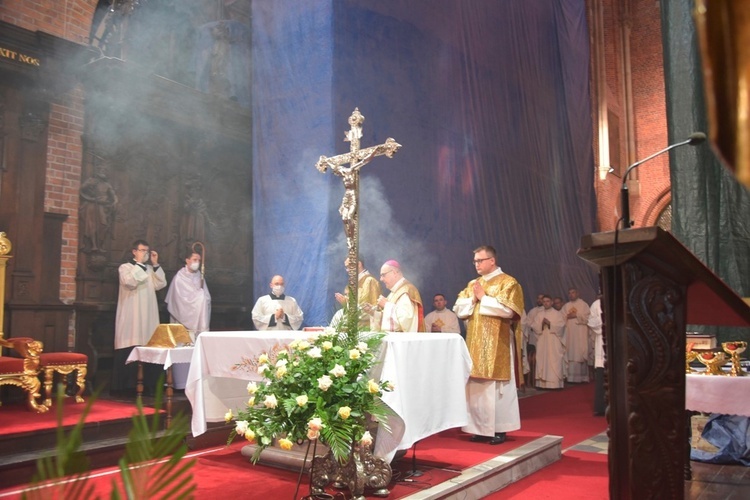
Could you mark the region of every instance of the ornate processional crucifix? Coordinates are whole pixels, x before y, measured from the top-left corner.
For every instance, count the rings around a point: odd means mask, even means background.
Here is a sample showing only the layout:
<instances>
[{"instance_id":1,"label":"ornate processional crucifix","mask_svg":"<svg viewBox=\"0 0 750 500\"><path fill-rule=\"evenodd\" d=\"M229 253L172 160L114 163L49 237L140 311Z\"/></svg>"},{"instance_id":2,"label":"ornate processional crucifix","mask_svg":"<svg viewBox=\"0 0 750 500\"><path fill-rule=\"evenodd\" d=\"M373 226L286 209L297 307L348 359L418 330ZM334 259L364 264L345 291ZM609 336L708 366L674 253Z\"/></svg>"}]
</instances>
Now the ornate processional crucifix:
<instances>
[{"instance_id":1,"label":"ornate processional crucifix","mask_svg":"<svg viewBox=\"0 0 750 500\"><path fill-rule=\"evenodd\" d=\"M353 295L353 307L358 303L359 217L359 170L376 156L384 155L391 159L401 146L393 138L389 138L382 144L360 150L360 140L362 136L362 124L365 118L356 107L348 121L351 127L349 131L345 132L345 141L350 142L350 152L329 158L325 156L321 156L315 167L323 174L329 167L335 175L342 177L345 190L341 206L339 210L344 226L348 249L348 263L347 268L349 293ZM348 162L350 166L344 166Z\"/></svg>"}]
</instances>

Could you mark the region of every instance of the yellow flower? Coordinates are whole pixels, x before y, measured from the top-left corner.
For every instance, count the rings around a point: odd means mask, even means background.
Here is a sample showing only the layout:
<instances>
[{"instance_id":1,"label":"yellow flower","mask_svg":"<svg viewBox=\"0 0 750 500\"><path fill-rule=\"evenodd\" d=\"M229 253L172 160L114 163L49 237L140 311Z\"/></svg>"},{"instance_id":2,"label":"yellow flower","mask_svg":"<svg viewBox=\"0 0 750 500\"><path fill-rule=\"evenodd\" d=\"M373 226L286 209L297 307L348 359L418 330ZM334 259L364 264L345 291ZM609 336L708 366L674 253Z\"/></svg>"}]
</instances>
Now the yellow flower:
<instances>
[{"instance_id":1,"label":"yellow flower","mask_svg":"<svg viewBox=\"0 0 750 500\"><path fill-rule=\"evenodd\" d=\"M306 405L308 401L308 396L306 395L300 395L295 398L298 405L298 406L302 407Z\"/></svg>"},{"instance_id":2,"label":"yellow flower","mask_svg":"<svg viewBox=\"0 0 750 500\"><path fill-rule=\"evenodd\" d=\"M338 414L342 419L346 420L350 416L351 412L351 408L347 406L339 407Z\"/></svg>"},{"instance_id":3,"label":"yellow flower","mask_svg":"<svg viewBox=\"0 0 750 500\"><path fill-rule=\"evenodd\" d=\"M307 433L307 435L308 439L312 440L316 440L319 436L320 435L319 431L311 429L309 429Z\"/></svg>"},{"instance_id":4,"label":"yellow flower","mask_svg":"<svg viewBox=\"0 0 750 500\"><path fill-rule=\"evenodd\" d=\"M225 422L230 422L233 418L233 414L231 408L225 415Z\"/></svg>"},{"instance_id":5,"label":"yellow flower","mask_svg":"<svg viewBox=\"0 0 750 500\"><path fill-rule=\"evenodd\" d=\"M293 446L293 442L288 439L284 438L280 438L278 442L281 449L286 450L291 450Z\"/></svg>"},{"instance_id":6,"label":"yellow flower","mask_svg":"<svg viewBox=\"0 0 750 500\"><path fill-rule=\"evenodd\" d=\"M279 366L276 370L276 378L279 379L283 377L287 372L287 370L286 366L282 365L283 366Z\"/></svg>"},{"instance_id":7,"label":"yellow flower","mask_svg":"<svg viewBox=\"0 0 750 500\"><path fill-rule=\"evenodd\" d=\"M310 343L308 341L304 340L300 340L299 344L299 348L300 350L304 350L310 347Z\"/></svg>"},{"instance_id":8,"label":"yellow flower","mask_svg":"<svg viewBox=\"0 0 750 500\"><path fill-rule=\"evenodd\" d=\"M258 361L259 364L267 364L269 361L268 355L265 353L264 353L259 356Z\"/></svg>"},{"instance_id":9,"label":"yellow flower","mask_svg":"<svg viewBox=\"0 0 750 500\"><path fill-rule=\"evenodd\" d=\"M248 407L253 407L255 404L255 397L253 396L248 399L247 404Z\"/></svg>"},{"instance_id":10,"label":"yellow flower","mask_svg":"<svg viewBox=\"0 0 750 500\"><path fill-rule=\"evenodd\" d=\"M249 382L247 386L247 390L248 394L254 394L257 392L258 388L256 383L251 381L252 382Z\"/></svg>"},{"instance_id":11,"label":"yellow flower","mask_svg":"<svg viewBox=\"0 0 750 500\"><path fill-rule=\"evenodd\" d=\"M359 350L357 349L351 349L349 352L349 358L353 360L359 359L361 354Z\"/></svg>"},{"instance_id":12,"label":"yellow flower","mask_svg":"<svg viewBox=\"0 0 750 500\"><path fill-rule=\"evenodd\" d=\"M244 435L245 435L246 440L251 442L255 440L256 434L251 429L247 429Z\"/></svg>"},{"instance_id":13,"label":"yellow flower","mask_svg":"<svg viewBox=\"0 0 750 500\"><path fill-rule=\"evenodd\" d=\"M321 345L324 350L330 350L333 346L332 342L330 341L324 341Z\"/></svg>"},{"instance_id":14,"label":"yellow flower","mask_svg":"<svg viewBox=\"0 0 750 500\"><path fill-rule=\"evenodd\" d=\"M368 390L369 392L374 394L379 392L380 390L378 383L373 380L375 379L370 379L368 382Z\"/></svg>"}]
</instances>

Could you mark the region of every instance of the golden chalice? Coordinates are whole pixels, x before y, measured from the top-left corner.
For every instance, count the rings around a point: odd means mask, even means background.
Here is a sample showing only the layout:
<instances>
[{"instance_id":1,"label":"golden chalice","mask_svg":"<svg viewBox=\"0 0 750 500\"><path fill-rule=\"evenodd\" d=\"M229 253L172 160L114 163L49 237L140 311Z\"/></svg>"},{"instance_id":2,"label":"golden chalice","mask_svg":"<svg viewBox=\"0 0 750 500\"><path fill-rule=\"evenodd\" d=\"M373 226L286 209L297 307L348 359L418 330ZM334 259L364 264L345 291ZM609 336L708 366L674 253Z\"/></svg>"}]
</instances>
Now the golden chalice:
<instances>
[{"instance_id":1,"label":"golden chalice","mask_svg":"<svg viewBox=\"0 0 750 500\"><path fill-rule=\"evenodd\" d=\"M694 351L690 350L686 352L686 366L685 373L694 373L695 371L690 365L690 363L696 359L697 359L698 353Z\"/></svg>"},{"instance_id":2,"label":"golden chalice","mask_svg":"<svg viewBox=\"0 0 750 500\"><path fill-rule=\"evenodd\" d=\"M740 362L740 354L746 350L747 346L747 342L743 341L734 341L730 342L726 342L722 343L722 347L725 352L731 356L732 366L730 373L730 376L743 376L747 374L742 368Z\"/></svg>"},{"instance_id":3,"label":"golden chalice","mask_svg":"<svg viewBox=\"0 0 750 500\"><path fill-rule=\"evenodd\" d=\"M698 360L707 368L705 372L702 373L705 375L724 375L722 368L726 361L726 355L722 352L702 352L697 355Z\"/></svg>"}]
</instances>

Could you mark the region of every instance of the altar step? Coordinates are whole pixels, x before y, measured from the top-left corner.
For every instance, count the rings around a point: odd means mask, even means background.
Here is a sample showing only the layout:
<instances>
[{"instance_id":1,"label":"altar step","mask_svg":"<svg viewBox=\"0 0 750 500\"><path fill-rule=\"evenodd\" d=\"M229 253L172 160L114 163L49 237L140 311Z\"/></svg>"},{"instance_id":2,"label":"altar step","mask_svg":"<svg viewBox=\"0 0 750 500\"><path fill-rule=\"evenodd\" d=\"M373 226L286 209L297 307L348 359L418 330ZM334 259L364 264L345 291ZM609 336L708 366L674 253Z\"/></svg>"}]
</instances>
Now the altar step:
<instances>
[{"instance_id":1,"label":"altar step","mask_svg":"<svg viewBox=\"0 0 750 500\"><path fill-rule=\"evenodd\" d=\"M4 451L0 455L0 485L6 487L29 483L36 472L38 458L54 454L57 442L57 429L55 425L44 429L16 433L8 432L0 434L0 449ZM81 450L87 457L92 469L115 466L124 455L129 433L132 428L132 418L125 417L86 423L83 428ZM191 408L186 398L182 395L176 395L173 402L173 415L181 411L190 414ZM153 407L153 398L143 397L144 407ZM33 413L28 418L34 418ZM159 417L163 421L164 416Z\"/></svg>"},{"instance_id":2,"label":"altar step","mask_svg":"<svg viewBox=\"0 0 750 500\"><path fill-rule=\"evenodd\" d=\"M536 439L526 444L472 467L463 470L460 475L450 480L408 496L403 499L416 500L423 500L454 499L469 500L480 499L540 470L548 465L560 460L562 453L562 437L547 435Z\"/></svg>"}]
</instances>

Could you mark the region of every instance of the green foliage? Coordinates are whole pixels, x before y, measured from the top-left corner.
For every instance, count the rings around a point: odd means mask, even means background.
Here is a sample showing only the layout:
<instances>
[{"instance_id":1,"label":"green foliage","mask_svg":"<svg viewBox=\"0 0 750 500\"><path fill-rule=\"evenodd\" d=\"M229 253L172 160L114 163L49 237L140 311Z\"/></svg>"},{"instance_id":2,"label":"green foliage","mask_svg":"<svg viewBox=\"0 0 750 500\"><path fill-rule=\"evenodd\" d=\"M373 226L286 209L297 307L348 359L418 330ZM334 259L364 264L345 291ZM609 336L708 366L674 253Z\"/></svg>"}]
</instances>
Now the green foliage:
<instances>
[{"instance_id":1,"label":"green foliage","mask_svg":"<svg viewBox=\"0 0 750 500\"><path fill-rule=\"evenodd\" d=\"M132 418L132 428L129 434L124 457L119 461L119 465L124 491L119 491L116 480L112 481L111 499L145 499L149 498L170 499L192 498L196 488L190 471L196 460L182 460L188 450L184 438L188 431L188 418L183 412L174 417L167 431L160 431L161 423L160 412L162 397L163 377L158 381L155 402L155 412L151 417L144 415L141 401L137 400L137 412ZM90 397L78 422L66 436L62 425L63 399L63 386L59 385L57 396L57 444L54 452L37 459L37 472L32 481L32 488L23 494L23 498L31 500L56 498L65 499L90 499L99 498L95 493L95 485L87 478L90 467L88 459L81 449L82 433L86 418L98 396L99 390Z\"/></svg>"},{"instance_id":2,"label":"green foliage","mask_svg":"<svg viewBox=\"0 0 750 500\"><path fill-rule=\"evenodd\" d=\"M246 408L239 410L236 416L230 412L227 420L235 419L236 427L229 435L228 444L238 435L258 444L251 461L257 462L262 451L277 439L282 449L290 449L293 443L301 443L309 439L318 439L330 448L337 460L343 462L348 459L353 441L372 440L367 430L369 419L384 423L389 411L388 407L380 399L384 391L390 391L393 387L389 382L368 379L368 375L377 361L377 354L385 334L359 331L360 312L356 308L346 307L340 331L329 328L322 332L312 332L308 340L295 340L274 356L263 353L257 360L258 372L263 378L261 383L249 382L248 387L249 399Z\"/></svg>"}]
</instances>

